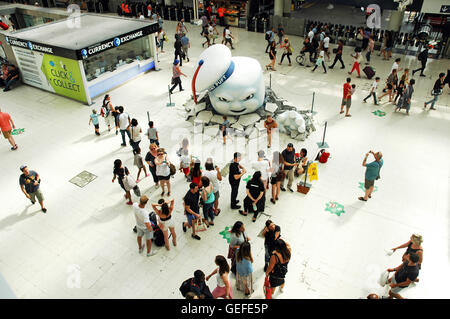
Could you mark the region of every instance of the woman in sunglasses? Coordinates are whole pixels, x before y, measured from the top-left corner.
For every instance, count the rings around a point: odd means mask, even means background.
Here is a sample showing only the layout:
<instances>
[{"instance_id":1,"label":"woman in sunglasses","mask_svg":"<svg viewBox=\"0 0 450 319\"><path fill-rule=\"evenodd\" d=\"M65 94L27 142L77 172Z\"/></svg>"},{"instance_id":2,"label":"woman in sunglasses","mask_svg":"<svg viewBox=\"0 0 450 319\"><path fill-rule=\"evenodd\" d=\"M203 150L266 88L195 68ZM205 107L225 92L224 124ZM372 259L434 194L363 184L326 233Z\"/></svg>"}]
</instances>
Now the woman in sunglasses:
<instances>
[{"instance_id":1,"label":"woman in sunglasses","mask_svg":"<svg viewBox=\"0 0 450 319\"><path fill-rule=\"evenodd\" d=\"M156 173L158 180L160 183L162 190L161 196L164 196L165 192L165 186L167 185L168 192L167 195L170 196L171 185L170 184L170 162L166 153L165 152L164 148L159 148L157 151L157 157L156 157L154 162L156 166Z\"/></svg>"}]
</instances>

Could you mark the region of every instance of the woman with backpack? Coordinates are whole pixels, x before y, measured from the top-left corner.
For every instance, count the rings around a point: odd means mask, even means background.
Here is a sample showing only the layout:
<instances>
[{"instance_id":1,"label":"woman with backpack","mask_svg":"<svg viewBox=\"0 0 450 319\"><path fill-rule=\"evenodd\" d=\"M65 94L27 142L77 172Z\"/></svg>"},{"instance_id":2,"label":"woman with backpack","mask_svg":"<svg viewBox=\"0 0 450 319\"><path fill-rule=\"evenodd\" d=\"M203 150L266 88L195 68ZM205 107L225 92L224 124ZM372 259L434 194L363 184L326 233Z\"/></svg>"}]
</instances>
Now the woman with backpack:
<instances>
[{"instance_id":1,"label":"woman with backpack","mask_svg":"<svg viewBox=\"0 0 450 319\"><path fill-rule=\"evenodd\" d=\"M264 239L265 255L265 262L264 271L266 271L268 267L272 253L275 249L274 247L275 245L275 241L279 239L281 230L280 226L277 225L270 220L267 220L265 224L266 225L262 232L262 236L264 236L265 240Z\"/></svg>"},{"instance_id":2,"label":"woman with backpack","mask_svg":"<svg viewBox=\"0 0 450 319\"><path fill-rule=\"evenodd\" d=\"M272 296L277 288L275 287L280 287L280 292L282 292L285 284L285 277L288 271L287 267L291 257L291 249L289 245L283 239L279 239L275 241L274 248L275 249L272 253L269 264L265 273L269 280Z\"/></svg>"},{"instance_id":3,"label":"woman with backpack","mask_svg":"<svg viewBox=\"0 0 450 319\"><path fill-rule=\"evenodd\" d=\"M207 282L213 275L216 275L217 286L212 292L214 299L221 298L228 299L232 299L233 296L231 280L230 282L229 277L230 268L224 256L218 255L215 259L215 263L218 267L209 275L206 278Z\"/></svg>"},{"instance_id":4,"label":"woman with backpack","mask_svg":"<svg viewBox=\"0 0 450 319\"><path fill-rule=\"evenodd\" d=\"M243 242L240 246L236 253L236 286L237 290L244 291L246 296L250 295L254 291L253 286L253 277L252 279L253 268L252 266L253 260L251 252L251 246L249 242Z\"/></svg>"},{"instance_id":5,"label":"woman with backpack","mask_svg":"<svg viewBox=\"0 0 450 319\"><path fill-rule=\"evenodd\" d=\"M167 186L168 191L167 195L170 196L171 187L170 180L170 166L171 162L170 162L166 153L165 152L164 148L159 148L157 151L157 156L154 161L156 168L156 173L158 180L160 183L162 190L161 196L164 196L165 192L165 186Z\"/></svg>"},{"instance_id":6,"label":"woman with backpack","mask_svg":"<svg viewBox=\"0 0 450 319\"><path fill-rule=\"evenodd\" d=\"M131 199L131 195L130 190L127 190L124 184L124 179L129 175L129 171L127 167L123 167L122 162L119 158L114 161L114 167L113 172L114 176L112 180L113 184L116 178L117 178L119 184L125 192L125 199L128 199L127 205L132 205L133 203Z\"/></svg>"},{"instance_id":7,"label":"woman with backpack","mask_svg":"<svg viewBox=\"0 0 450 319\"><path fill-rule=\"evenodd\" d=\"M170 251L170 247L168 239L168 231L170 230L172 237L172 242L175 247L176 245L176 235L174 222L172 218L172 214L174 207L174 199L167 203L164 199L160 199L157 204L152 204L152 208L159 218L159 226L162 231L164 235L164 241L166 249Z\"/></svg>"},{"instance_id":8,"label":"woman with backpack","mask_svg":"<svg viewBox=\"0 0 450 319\"><path fill-rule=\"evenodd\" d=\"M107 94L106 94L103 101L101 109L101 115L104 117L105 123L107 126L109 131L111 130L110 126L112 121L114 121L115 126L116 130L116 136L118 133L118 116L119 114L115 109L110 100L111 100L109 95Z\"/></svg>"},{"instance_id":9,"label":"woman with backpack","mask_svg":"<svg viewBox=\"0 0 450 319\"><path fill-rule=\"evenodd\" d=\"M280 48L284 48L284 52L282 55L281 60L279 63L279 65L281 65L286 55L289 62L289 66L291 66L291 61L290 56L292 55L293 49L290 42L288 38L287 37L283 40L285 41L280 45Z\"/></svg>"},{"instance_id":10,"label":"woman with backpack","mask_svg":"<svg viewBox=\"0 0 450 319\"><path fill-rule=\"evenodd\" d=\"M209 179L205 176L204 176L202 177L201 178L201 182L203 187L201 192L201 196L203 200L204 204L203 205L203 211L204 217L208 226L214 226L214 219L215 215L213 211L213 208L215 199L213 186Z\"/></svg>"}]
</instances>

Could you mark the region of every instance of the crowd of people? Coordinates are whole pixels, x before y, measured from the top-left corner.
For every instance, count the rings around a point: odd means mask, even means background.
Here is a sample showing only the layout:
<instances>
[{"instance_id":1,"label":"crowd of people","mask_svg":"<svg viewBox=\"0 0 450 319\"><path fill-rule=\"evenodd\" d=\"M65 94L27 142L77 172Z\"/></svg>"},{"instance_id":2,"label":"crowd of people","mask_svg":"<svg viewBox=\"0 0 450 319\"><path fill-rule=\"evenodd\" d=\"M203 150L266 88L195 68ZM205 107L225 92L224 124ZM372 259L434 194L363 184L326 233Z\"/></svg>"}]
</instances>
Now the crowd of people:
<instances>
[{"instance_id":1,"label":"crowd of people","mask_svg":"<svg viewBox=\"0 0 450 319\"><path fill-rule=\"evenodd\" d=\"M136 179L119 158L113 162L113 184L116 180L124 192L125 203L133 207L136 225L138 252L143 253L146 246L146 256L151 257L157 253L152 244L159 230L162 234L165 248L170 251L170 237L173 246L177 246L177 234L173 216L175 204L172 194L172 181L177 170L185 176L187 190L183 198L183 208L186 219L181 226L183 232L192 231L191 238L200 241L199 230L214 226L221 212L220 203L225 198L219 182L225 179L212 157L207 158L202 169L200 159L190 152L188 138L182 140L178 153L179 160L169 158L167 151L161 144L156 123L149 121L145 133L136 118L129 115L123 106L114 106L107 93L99 110L93 109L89 117L89 125L93 123L95 136L101 135L99 117L103 117L105 125L110 132L113 125L116 135L120 134L123 148L130 145L137 171ZM228 182L230 186L230 208L243 216L251 215L254 223L266 207L267 192L270 188L270 202L276 206L281 192L293 192L294 179L305 173L308 165L307 148L302 148L298 153L290 142L282 152L274 151L270 160L262 149L257 152L257 158L248 169L253 171L251 178L246 182L245 196L240 206L238 196L242 179L248 172L241 162L243 154L235 152L229 164ZM193 277L182 283L180 290L185 298L233 298L233 284L248 297L255 291L253 275L255 261L252 255L252 242L246 231L244 222L238 219L231 228L228 252L215 256L213 269L207 277L202 270L196 270ZM292 253L291 247L281 235L281 227L268 219L261 233L265 246L264 269L266 280L265 289L273 294L277 287L282 293ZM375 77L368 96L363 99L364 103L372 96L375 105L384 97L389 95L389 102L398 100L396 111L404 108L409 113L415 80L409 78L409 68L400 68L401 58L396 58L381 95L377 98L377 93L380 77ZM409 242L393 249L408 248L399 267L387 269L395 275L389 279L390 288L389 297L401 298L399 291L417 280L422 261L421 235L413 235ZM330 61L330 36L325 29L319 30L313 25L305 38L302 52L309 53L310 59L315 65L312 71L321 66L327 72L325 60ZM188 51L191 45L187 35L189 31L182 19L177 25L175 32L173 72L171 94L177 86L183 91L180 76L188 77L181 70L183 59L189 62ZM266 33L267 46L270 62L265 68L275 70L277 44L283 51L279 66L286 56L290 67L293 47L280 23L276 33L274 27ZM361 164L366 168L364 188L366 193L358 199L366 202L371 198L375 181L380 178L380 171L383 164L382 153L369 151ZM22 164L19 184L26 197L34 204L37 200L45 214L44 197L40 189L40 175ZM374 48L373 36L364 33L363 47L352 54L354 61L350 74L355 70L360 78L360 66L365 52L366 64L370 64ZM206 12L202 16L203 47L213 45L219 33L214 20ZM151 175L156 189L161 188L160 200L149 204L149 197L140 193L139 182ZM349 112L356 87L348 76L344 85L340 113L350 117ZM14 124L9 114L0 112L0 124L4 137L9 140L13 150L18 148L11 134ZM446 83L450 85L449 74L440 73L433 88L433 99L423 104L425 109L429 103L433 109ZM7 91L19 73L2 65L2 81ZM160 24L156 39L159 52L164 53L163 45L167 37L158 14L150 16ZM269 114L264 124L270 149L272 132L279 126ZM343 58L343 41L338 41L333 62L328 68L332 70L338 60L345 69ZM222 42L233 48L233 37L228 25L224 27ZM420 72L422 77L428 56L427 47L418 55L423 67L412 72ZM387 61L391 57L392 47L388 36L381 51ZM226 144L228 124L225 116L221 127L223 143ZM149 150L143 158L141 147L143 134L147 137ZM216 286L211 293L207 283L214 277ZM369 154L374 156L374 162L367 163ZM132 193L139 200L134 202Z\"/></svg>"}]
</instances>

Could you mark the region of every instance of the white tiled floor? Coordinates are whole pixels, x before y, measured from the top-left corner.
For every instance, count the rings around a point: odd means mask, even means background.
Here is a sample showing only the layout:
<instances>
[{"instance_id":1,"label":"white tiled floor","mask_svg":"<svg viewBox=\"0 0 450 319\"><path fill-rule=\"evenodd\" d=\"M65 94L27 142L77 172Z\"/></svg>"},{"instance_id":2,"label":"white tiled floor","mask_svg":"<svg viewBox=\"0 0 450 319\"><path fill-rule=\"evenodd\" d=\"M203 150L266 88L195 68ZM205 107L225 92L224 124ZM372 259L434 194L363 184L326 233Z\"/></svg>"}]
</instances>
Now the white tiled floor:
<instances>
[{"instance_id":1,"label":"white tiled floor","mask_svg":"<svg viewBox=\"0 0 450 319\"><path fill-rule=\"evenodd\" d=\"M315 143L321 140L324 121L328 121L327 141L332 155L327 165L319 165L319 177L308 195L284 193L275 207L268 201L266 212L282 228L282 236L292 245L292 254L285 292L277 298L363 298L370 292L383 293L376 281L382 269L400 264L401 252L387 258L384 250L403 243L416 231L424 236L424 261L420 276L420 283L404 292L404 296L411 298L449 298L444 270L449 269L449 171L450 101L448 87L440 98L436 111L422 111L423 101L427 100L437 74L450 66L448 60L429 61L426 78L417 77L411 116L393 112L393 105L384 104L378 107L360 102L367 93L371 80L352 78L358 89L353 102L351 119L338 115L343 83L348 70L332 69L325 76L319 68L314 74L299 65L277 67L278 71L272 73L272 86L278 94L304 109L310 106L312 92L316 92L315 103L317 130L304 143L294 142L296 149L307 147L311 159L318 149ZM135 175L130 148L120 148L120 137L106 131L101 122L102 136L97 138L88 124L90 107L23 85L1 96L1 109L11 114L18 127L25 127L26 133L17 137L19 151L11 152L6 141L1 142L0 271L19 298L180 298L178 287L198 268L208 273L214 269L214 257L218 254L227 255L227 243L218 233L238 220L244 220L252 245L254 258L255 298L262 298L264 241L256 236L267 218L263 216L255 223L228 209L229 187L226 181L222 183L221 214L214 227L201 234L201 241L195 241L180 228L183 220L181 198L187 190L187 185L179 174L175 177L173 193L176 203L177 246L169 252L162 248L156 256L148 258L138 254L135 235L131 230L134 225L132 209L125 205L119 185L111 183L113 161L120 157ZM114 105L121 105L146 128L148 110L160 131L161 141L173 159L183 128L193 131L178 113L182 103L189 97L190 80L182 79L186 91L174 94L175 108L166 108L167 84L170 80L173 42L170 35L165 54L160 55L162 71L148 73L110 92ZM365 203L356 200L363 192L357 187L363 179L364 169L361 165L364 154L370 149L384 152L385 163L372 200ZM19 167L23 163L40 173L48 212L44 215L23 196L18 185ZM263 35L233 29L238 41L232 55L254 56L264 65L268 63ZM220 166L232 158L233 146L227 145L225 156L220 141L205 138L196 154L204 159L212 153ZM190 26L191 62L183 65L183 71L192 77L196 59L202 50L199 27ZM99 177L84 188L79 188L68 181L85 169ZM374 56L374 65L383 82L392 64ZM339 217L324 210L327 201L337 201L345 206L345 213ZM159 195L149 177L140 183L141 190L156 201ZM245 154L243 164L247 166L257 149L256 145L246 149L238 148ZM416 68L418 63L413 57L403 57L402 67ZM371 112L377 109L387 111L386 117L376 117ZM77 284L73 269L80 269L80 288L73 287ZM165 28L172 34L175 28L174 23L165 21ZM292 37L296 53L301 43L299 37ZM350 66L350 48L346 48L344 60ZM289 139L282 135L279 149L284 148ZM145 139L141 145L145 155L149 143ZM241 185L240 196L242 201L245 187ZM242 294L235 291L235 298L243 298ZM264 71L268 84L269 73Z\"/></svg>"}]
</instances>

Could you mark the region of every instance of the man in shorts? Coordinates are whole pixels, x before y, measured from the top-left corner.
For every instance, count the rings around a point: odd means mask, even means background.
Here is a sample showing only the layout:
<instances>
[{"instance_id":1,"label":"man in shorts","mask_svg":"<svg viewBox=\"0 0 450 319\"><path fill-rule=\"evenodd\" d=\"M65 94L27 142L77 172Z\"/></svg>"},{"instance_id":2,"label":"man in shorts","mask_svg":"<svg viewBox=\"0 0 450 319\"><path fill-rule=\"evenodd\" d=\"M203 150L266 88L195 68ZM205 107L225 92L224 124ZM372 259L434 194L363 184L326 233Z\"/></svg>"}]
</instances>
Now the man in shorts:
<instances>
[{"instance_id":1,"label":"man in shorts","mask_svg":"<svg viewBox=\"0 0 450 319\"><path fill-rule=\"evenodd\" d=\"M199 196L198 185L192 182L190 185L190 190L186 194L183 199L184 200L185 214L187 218L187 222L183 222L182 227L184 232L186 232L186 226L192 227L192 238L199 240L201 239L195 232L195 227L197 220L201 218L201 216L199 213Z\"/></svg>"},{"instance_id":2,"label":"man in shorts","mask_svg":"<svg viewBox=\"0 0 450 319\"><path fill-rule=\"evenodd\" d=\"M154 251L151 251L152 242L154 231L153 227L157 225L153 225L149 217L150 213L145 207L148 201L148 197L144 195L140 197L140 201L138 205L138 203L133 203L133 208L136 221L137 239L138 244L139 248L139 255L143 252L145 245L142 244L142 237L145 235L147 247L147 257L153 256L158 252Z\"/></svg>"},{"instance_id":3,"label":"man in shorts","mask_svg":"<svg viewBox=\"0 0 450 319\"><path fill-rule=\"evenodd\" d=\"M343 98L342 98L340 114L342 114L344 113L343 109L345 105L346 107L346 112L345 116L348 117L352 116L349 114L348 113L351 106L351 84L350 86L351 79L349 76L346 80L346 82L343 87Z\"/></svg>"},{"instance_id":4,"label":"man in shorts","mask_svg":"<svg viewBox=\"0 0 450 319\"><path fill-rule=\"evenodd\" d=\"M395 272L394 276L391 277L388 281L388 283L391 288L389 291L389 299L397 298L398 299L404 299L399 293L405 288L409 287L411 283L418 281L419 269L418 265L419 257L416 253L411 253L406 256L405 262L396 268L391 269L387 269L388 272Z\"/></svg>"},{"instance_id":5,"label":"man in shorts","mask_svg":"<svg viewBox=\"0 0 450 319\"><path fill-rule=\"evenodd\" d=\"M364 188L365 186L365 193L364 197L357 198L362 201L366 201L371 198L371 194L374 188L374 181L380 178L380 171L383 164L382 153L380 152L374 153L373 151L369 151L365 156L363 161L362 166L366 167ZM367 159L370 153L374 155L375 161L368 164L366 164Z\"/></svg>"},{"instance_id":6,"label":"man in shorts","mask_svg":"<svg viewBox=\"0 0 450 319\"><path fill-rule=\"evenodd\" d=\"M42 210L45 214L47 210L43 205L44 197L40 189L40 179L39 174L34 171L29 171L26 165L23 165L19 168L22 172L19 179L19 183L22 191L25 195L30 200L32 204L35 204L37 198L40 204Z\"/></svg>"},{"instance_id":7,"label":"man in shorts","mask_svg":"<svg viewBox=\"0 0 450 319\"><path fill-rule=\"evenodd\" d=\"M1 108L0 110L0 128L3 135L5 139L6 139L10 142L11 146L11 150L16 150L18 147L13 137L12 136L12 131L15 127L14 123L9 114L1 111Z\"/></svg>"}]
</instances>

